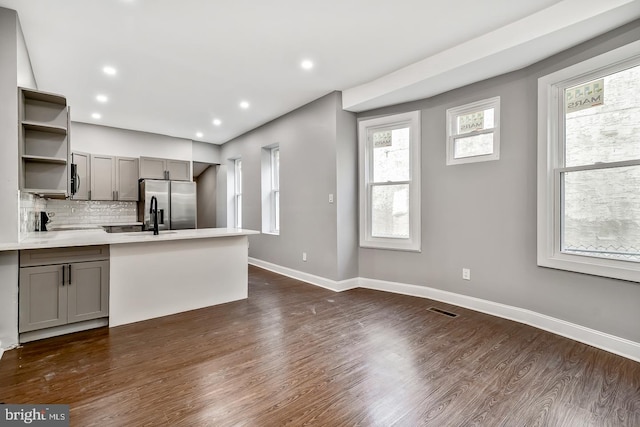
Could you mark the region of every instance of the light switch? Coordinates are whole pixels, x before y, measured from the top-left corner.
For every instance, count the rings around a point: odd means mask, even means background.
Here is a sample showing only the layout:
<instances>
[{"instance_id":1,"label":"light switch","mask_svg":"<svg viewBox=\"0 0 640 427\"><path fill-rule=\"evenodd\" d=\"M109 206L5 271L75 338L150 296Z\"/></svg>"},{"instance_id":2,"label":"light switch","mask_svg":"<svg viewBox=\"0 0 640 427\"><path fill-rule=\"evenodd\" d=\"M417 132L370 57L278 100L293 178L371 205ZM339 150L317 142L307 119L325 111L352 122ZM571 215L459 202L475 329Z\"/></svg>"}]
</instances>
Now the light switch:
<instances>
[{"instance_id":1,"label":"light switch","mask_svg":"<svg viewBox=\"0 0 640 427\"><path fill-rule=\"evenodd\" d=\"M329 194L329 203L334 203L334 196L333 194Z\"/></svg>"}]
</instances>

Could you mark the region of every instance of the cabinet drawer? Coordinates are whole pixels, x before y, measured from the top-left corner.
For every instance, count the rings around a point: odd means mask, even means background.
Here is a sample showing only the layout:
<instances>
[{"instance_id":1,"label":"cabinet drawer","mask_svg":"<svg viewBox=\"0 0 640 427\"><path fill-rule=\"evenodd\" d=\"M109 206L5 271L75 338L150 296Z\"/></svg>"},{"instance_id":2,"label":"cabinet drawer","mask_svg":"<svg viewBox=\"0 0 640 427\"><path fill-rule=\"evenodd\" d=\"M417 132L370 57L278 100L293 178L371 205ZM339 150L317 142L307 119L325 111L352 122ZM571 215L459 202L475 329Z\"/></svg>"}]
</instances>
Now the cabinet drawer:
<instances>
[{"instance_id":1,"label":"cabinet drawer","mask_svg":"<svg viewBox=\"0 0 640 427\"><path fill-rule=\"evenodd\" d=\"M101 260L109 260L109 245L100 245L98 246L64 247L58 248L38 249L24 250L20 251L20 267L31 266L45 265Z\"/></svg>"}]
</instances>

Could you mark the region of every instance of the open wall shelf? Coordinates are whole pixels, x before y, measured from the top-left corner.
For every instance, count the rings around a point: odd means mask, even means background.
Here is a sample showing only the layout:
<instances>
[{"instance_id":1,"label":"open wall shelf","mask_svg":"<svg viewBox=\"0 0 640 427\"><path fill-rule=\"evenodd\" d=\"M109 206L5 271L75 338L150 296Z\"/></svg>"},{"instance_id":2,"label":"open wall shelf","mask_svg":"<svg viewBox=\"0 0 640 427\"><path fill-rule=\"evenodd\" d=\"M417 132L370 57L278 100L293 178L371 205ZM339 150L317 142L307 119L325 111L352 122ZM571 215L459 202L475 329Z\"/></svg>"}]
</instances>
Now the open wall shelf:
<instances>
[{"instance_id":1,"label":"open wall shelf","mask_svg":"<svg viewBox=\"0 0 640 427\"><path fill-rule=\"evenodd\" d=\"M67 197L69 190L69 108L64 96L23 88L19 88L19 118L20 122L19 149L21 161L20 180L20 189L25 192L35 193L51 197Z\"/></svg>"}]
</instances>

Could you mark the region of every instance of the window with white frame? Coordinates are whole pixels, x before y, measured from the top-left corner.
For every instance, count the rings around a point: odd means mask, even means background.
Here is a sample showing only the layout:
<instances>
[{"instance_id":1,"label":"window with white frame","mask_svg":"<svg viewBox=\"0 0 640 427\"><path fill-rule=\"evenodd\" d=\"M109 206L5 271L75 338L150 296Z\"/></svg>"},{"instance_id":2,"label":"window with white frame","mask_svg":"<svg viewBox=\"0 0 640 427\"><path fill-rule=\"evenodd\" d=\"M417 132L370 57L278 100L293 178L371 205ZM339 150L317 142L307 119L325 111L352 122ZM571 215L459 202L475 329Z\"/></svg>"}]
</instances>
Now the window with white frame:
<instances>
[{"instance_id":1,"label":"window with white frame","mask_svg":"<svg viewBox=\"0 0 640 427\"><path fill-rule=\"evenodd\" d=\"M414 251L420 251L421 234L420 227L420 111L406 113L359 121L360 205L360 246L366 247Z\"/></svg>"},{"instance_id":2,"label":"window with white frame","mask_svg":"<svg viewBox=\"0 0 640 427\"><path fill-rule=\"evenodd\" d=\"M234 159L234 206L235 228L242 228L242 159Z\"/></svg>"},{"instance_id":3,"label":"window with white frame","mask_svg":"<svg viewBox=\"0 0 640 427\"><path fill-rule=\"evenodd\" d=\"M280 150L278 144L262 147L261 160L261 183L262 205L262 232L265 234L279 234L280 228L280 192L279 188L280 176Z\"/></svg>"},{"instance_id":4,"label":"window with white frame","mask_svg":"<svg viewBox=\"0 0 640 427\"><path fill-rule=\"evenodd\" d=\"M279 147L271 148L271 192L272 230L275 233L279 233L280 227L280 194L279 188L280 152Z\"/></svg>"},{"instance_id":5,"label":"window with white frame","mask_svg":"<svg viewBox=\"0 0 640 427\"><path fill-rule=\"evenodd\" d=\"M635 42L539 79L538 145L538 265L640 282L640 95L640 42Z\"/></svg>"},{"instance_id":6,"label":"window with white frame","mask_svg":"<svg viewBox=\"0 0 640 427\"><path fill-rule=\"evenodd\" d=\"M447 165L451 165L492 160L498 160L500 149L500 96L449 109L446 113L447 119Z\"/></svg>"}]
</instances>

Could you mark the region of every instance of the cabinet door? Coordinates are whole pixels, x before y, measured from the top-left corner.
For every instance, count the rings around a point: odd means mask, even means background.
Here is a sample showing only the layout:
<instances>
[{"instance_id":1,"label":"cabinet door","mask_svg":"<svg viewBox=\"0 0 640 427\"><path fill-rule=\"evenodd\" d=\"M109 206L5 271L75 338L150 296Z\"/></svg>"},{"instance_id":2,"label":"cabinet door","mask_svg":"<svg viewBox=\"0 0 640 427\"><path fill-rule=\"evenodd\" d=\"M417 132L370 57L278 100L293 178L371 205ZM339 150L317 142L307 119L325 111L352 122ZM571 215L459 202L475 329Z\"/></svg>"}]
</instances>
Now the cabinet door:
<instances>
[{"instance_id":1,"label":"cabinet door","mask_svg":"<svg viewBox=\"0 0 640 427\"><path fill-rule=\"evenodd\" d=\"M116 157L116 192L117 200L126 201L138 201L138 181L139 171L137 158L121 157Z\"/></svg>"},{"instance_id":2,"label":"cabinet door","mask_svg":"<svg viewBox=\"0 0 640 427\"><path fill-rule=\"evenodd\" d=\"M67 324L67 286L68 278L64 276L62 264L45 266L20 268L19 289L19 333Z\"/></svg>"},{"instance_id":3,"label":"cabinet door","mask_svg":"<svg viewBox=\"0 0 640 427\"><path fill-rule=\"evenodd\" d=\"M189 161L173 160L167 160L167 169L169 176L169 180L191 181L191 165Z\"/></svg>"},{"instance_id":4,"label":"cabinet door","mask_svg":"<svg viewBox=\"0 0 640 427\"><path fill-rule=\"evenodd\" d=\"M90 180L90 154L78 152L72 152L72 163L76 165L76 175L74 179L75 185L75 194L72 195L72 199L77 200L89 200Z\"/></svg>"},{"instance_id":5,"label":"cabinet door","mask_svg":"<svg viewBox=\"0 0 640 427\"><path fill-rule=\"evenodd\" d=\"M109 278L109 261L96 261L94 262L73 263L68 265L68 274L70 278L70 284L66 287L68 294L68 323L84 321L108 316L108 305L109 294L108 290Z\"/></svg>"},{"instance_id":6,"label":"cabinet door","mask_svg":"<svg viewBox=\"0 0 640 427\"><path fill-rule=\"evenodd\" d=\"M114 200L115 196L115 183L116 179L115 168L115 160L114 156L96 155L91 154L91 200Z\"/></svg>"},{"instance_id":7,"label":"cabinet door","mask_svg":"<svg viewBox=\"0 0 640 427\"><path fill-rule=\"evenodd\" d=\"M140 174L139 178L144 179L161 179L159 180L167 179L165 174L166 168L166 160L157 158L145 157L140 157L139 170Z\"/></svg>"}]
</instances>

